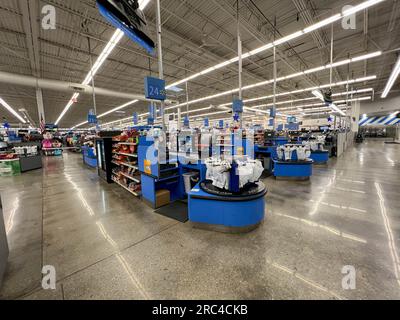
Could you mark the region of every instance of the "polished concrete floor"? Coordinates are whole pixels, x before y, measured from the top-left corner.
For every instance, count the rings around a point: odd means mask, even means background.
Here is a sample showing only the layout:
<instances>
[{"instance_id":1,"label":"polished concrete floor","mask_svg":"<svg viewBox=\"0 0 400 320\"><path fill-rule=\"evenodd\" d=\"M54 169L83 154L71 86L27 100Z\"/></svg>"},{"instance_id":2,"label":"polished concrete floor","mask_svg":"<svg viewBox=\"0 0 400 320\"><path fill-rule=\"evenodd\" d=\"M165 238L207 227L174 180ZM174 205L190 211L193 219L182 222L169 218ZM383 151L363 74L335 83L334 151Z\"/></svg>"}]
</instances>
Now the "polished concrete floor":
<instances>
[{"instance_id":1,"label":"polished concrete floor","mask_svg":"<svg viewBox=\"0 0 400 320\"><path fill-rule=\"evenodd\" d=\"M258 229L247 234L234 235L195 229L188 223L183 224L156 214L144 204L114 184L109 185L98 178L95 171L83 166L80 155L67 153L62 157L44 158L44 168L11 178L0 178L0 188L10 249L8 268L0 294L2 299L400 299L400 145L387 145L381 141L369 141L351 148L339 159L331 159L328 166L315 167L311 182L296 182L276 181L272 178L264 179L269 191L266 197L266 219ZM43 265L53 265L58 273L56 290L41 290L41 270ZM347 265L354 266L356 273L356 289L345 290L342 286L342 268Z\"/></svg>"}]
</instances>

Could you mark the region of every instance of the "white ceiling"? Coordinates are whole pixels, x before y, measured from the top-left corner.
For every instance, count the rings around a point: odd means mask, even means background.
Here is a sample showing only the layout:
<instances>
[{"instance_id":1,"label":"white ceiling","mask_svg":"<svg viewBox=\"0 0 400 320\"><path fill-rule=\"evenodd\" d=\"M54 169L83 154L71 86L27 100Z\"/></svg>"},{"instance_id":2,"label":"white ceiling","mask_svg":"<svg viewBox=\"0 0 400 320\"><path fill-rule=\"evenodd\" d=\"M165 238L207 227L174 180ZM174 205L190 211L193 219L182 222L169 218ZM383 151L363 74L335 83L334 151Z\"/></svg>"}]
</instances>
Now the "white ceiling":
<instances>
[{"instance_id":1,"label":"white ceiling","mask_svg":"<svg viewBox=\"0 0 400 320\"><path fill-rule=\"evenodd\" d=\"M88 42L90 38L94 61L116 30L99 15L94 0L0 0L0 71L57 80L81 83L90 69ZM161 0L161 9L164 74L167 84L181 79L237 55L236 30L236 0ZM337 81L377 74L377 80L355 84L354 88L374 87L377 100L389 76L400 48L400 10L399 1L388 0L369 9L367 14L359 13L355 30L344 30L339 21L333 25L334 45L334 61L379 50L385 53L379 57L335 68L332 80ZM337 12L346 4L357 4L361 1L289 0L239 0L239 9L244 53L271 41L275 34L276 38L290 34ZM124 36L96 75L95 86L126 93L143 94L143 78L149 74L158 75L157 57L151 57L141 48ZM278 47L277 54L278 77L287 75L328 63L330 58L330 39L331 29L329 26ZM238 87L237 65L233 64L218 71L213 72L189 82L189 99L194 99ZM38 120L35 88L0 83L0 96L15 109L25 108L34 120ZM270 49L243 61L243 86L273 78L273 57ZM71 93L48 90L43 90L43 94L46 122L53 124L71 97ZM92 105L92 96L83 94L60 121L60 127L71 127L85 120ZM287 91L329 83L329 69L324 71L278 83L278 92ZM46 3L56 7L56 30L45 30L41 28L41 9ZM104 112L129 100L98 95L97 100L98 113ZM135 111L142 112L147 110L147 103L141 102L124 109L125 113L113 113L103 118L104 122L128 116ZM150 35L155 41L155 1L151 0L145 11ZM243 98L249 98L271 94L273 86L267 85L244 91ZM196 108L232 101L232 96L225 96L189 106ZM0 116L7 118L10 123L17 123L17 119L4 109L0 107ZM309 92L290 96L295 99L309 97ZM396 95L400 91L398 80L390 95ZM335 88L337 92L344 91L345 87Z\"/></svg>"}]
</instances>

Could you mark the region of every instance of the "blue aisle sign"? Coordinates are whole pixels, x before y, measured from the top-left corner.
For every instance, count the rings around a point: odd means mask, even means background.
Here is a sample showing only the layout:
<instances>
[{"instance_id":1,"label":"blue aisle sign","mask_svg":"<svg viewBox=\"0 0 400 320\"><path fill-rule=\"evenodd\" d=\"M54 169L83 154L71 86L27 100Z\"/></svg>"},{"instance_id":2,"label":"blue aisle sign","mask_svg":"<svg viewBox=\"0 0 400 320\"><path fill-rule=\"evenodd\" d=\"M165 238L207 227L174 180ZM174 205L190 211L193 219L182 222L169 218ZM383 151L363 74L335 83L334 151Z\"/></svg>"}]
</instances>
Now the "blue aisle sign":
<instances>
[{"instance_id":1,"label":"blue aisle sign","mask_svg":"<svg viewBox=\"0 0 400 320\"><path fill-rule=\"evenodd\" d=\"M186 115L184 118L184 119L183 123L184 127L189 127L189 125L190 125L188 116Z\"/></svg>"},{"instance_id":2,"label":"blue aisle sign","mask_svg":"<svg viewBox=\"0 0 400 320\"><path fill-rule=\"evenodd\" d=\"M90 109L88 113L88 123L91 124L96 124L97 122L97 117L95 113L94 114L94 109Z\"/></svg>"},{"instance_id":3,"label":"blue aisle sign","mask_svg":"<svg viewBox=\"0 0 400 320\"><path fill-rule=\"evenodd\" d=\"M92 124L96 124L97 122L97 116L93 114L88 114L88 123Z\"/></svg>"},{"instance_id":4,"label":"blue aisle sign","mask_svg":"<svg viewBox=\"0 0 400 320\"><path fill-rule=\"evenodd\" d=\"M51 129L57 129L58 127L59 126L52 123L46 123L45 126L45 128L50 130Z\"/></svg>"},{"instance_id":5,"label":"blue aisle sign","mask_svg":"<svg viewBox=\"0 0 400 320\"><path fill-rule=\"evenodd\" d=\"M159 100L163 100L162 101L166 99L165 80L159 79L160 78L149 77L145 77L144 81L145 97L149 99Z\"/></svg>"},{"instance_id":6,"label":"blue aisle sign","mask_svg":"<svg viewBox=\"0 0 400 320\"><path fill-rule=\"evenodd\" d=\"M204 125L205 127L209 127L209 119L208 118L204 118Z\"/></svg>"},{"instance_id":7,"label":"blue aisle sign","mask_svg":"<svg viewBox=\"0 0 400 320\"><path fill-rule=\"evenodd\" d=\"M219 120L219 127L222 128L224 127L224 121L223 120Z\"/></svg>"},{"instance_id":8,"label":"blue aisle sign","mask_svg":"<svg viewBox=\"0 0 400 320\"><path fill-rule=\"evenodd\" d=\"M296 117L294 116L288 116L287 119L287 123L295 123L296 121Z\"/></svg>"},{"instance_id":9,"label":"blue aisle sign","mask_svg":"<svg viewBox=\"0 0 400 320\"><path fill-rule=\"evenodd\" d=\"M236 112L233 116L234 121L239 121L240 118L239 113Z\"/></svg>"},{"instance_id":10,"label":"blue aisle sign","mask_svg":"<svg viewBox=\"0 0 400 320\"><path fill-rule=\"evenodd\" d=\"M242 100L238 99L234 99L232 105L232 109L234 113L241 113L243 112L243 108L244 104Z\"/></svg>"},{"instance_id":11,"label":"blue aisle sign","mask_svg":"<svg viewBox=\"0 0 400 320\"><path fill-rule=\"evenodd\" d=\"M297 123L289 123L285 125L285 129L293 131L295 131L299 130L299 124Z\"/></svg>"},{"instance_id":12,"label":"blue aisle sign","mask_svg":"<svg viewBox=\"0 0 400 320\"><path fill-rule=\"evenodd\" d=\"M133 121L134 125L137 125L138 123L138 116L137 112L134 112L133 115Z\"/></svg>"}]
</instances>

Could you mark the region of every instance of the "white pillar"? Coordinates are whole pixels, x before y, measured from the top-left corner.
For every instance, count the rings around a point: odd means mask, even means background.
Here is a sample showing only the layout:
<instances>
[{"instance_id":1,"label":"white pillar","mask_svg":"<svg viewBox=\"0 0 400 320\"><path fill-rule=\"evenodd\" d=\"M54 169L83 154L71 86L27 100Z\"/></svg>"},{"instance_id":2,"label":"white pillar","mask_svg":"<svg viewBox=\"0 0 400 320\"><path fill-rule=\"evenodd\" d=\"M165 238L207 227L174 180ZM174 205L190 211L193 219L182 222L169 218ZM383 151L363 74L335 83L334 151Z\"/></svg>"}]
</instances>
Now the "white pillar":
<instances>
[{"instance_id":1,"label":"white pillar","mask_svg":"<svg viewBox=\"0 0 400 320\"><path fill-rule=\"evenodd\" d=\"M42 90L39 88L37 88L36 91L36 95L38 111L38 116L39 118L38 123L40 127L40 123L42 119L45 124L45 118L44 107L43 103Z\"/></svg>"},{"instance_id":2,"label":"white pillar","mask_svg":"<svg viewBox=\"0 0 400 320\"><path fill-rule=\"evenodd\" d=\"M351 122L350 127L352 132L358 132L359 126L360 108L360 101L355 101L352 103L351 110L350 120Z\"/></svg>"}]
</instances>

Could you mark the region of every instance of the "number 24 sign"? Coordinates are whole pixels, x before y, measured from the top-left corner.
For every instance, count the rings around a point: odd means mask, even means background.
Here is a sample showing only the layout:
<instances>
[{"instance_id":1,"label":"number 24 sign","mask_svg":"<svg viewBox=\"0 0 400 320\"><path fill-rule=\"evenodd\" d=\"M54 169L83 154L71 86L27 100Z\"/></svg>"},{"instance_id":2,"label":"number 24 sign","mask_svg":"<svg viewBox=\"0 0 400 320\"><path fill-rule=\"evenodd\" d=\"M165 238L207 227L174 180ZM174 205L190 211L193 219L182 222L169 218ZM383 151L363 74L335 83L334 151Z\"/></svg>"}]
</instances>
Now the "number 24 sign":
<instances>
[{"instance_id":1,"label":"number 24 sign","mask_svg":"<svg viewBox=\"0 0 400 320\"><path fill-rule=\"evenodd\" d=\"M144 81L145 97L149 99L161 100L165 100L166 99L165 80L160 79L152 77L146 77Z\"/></svg>"}]
</instances>

